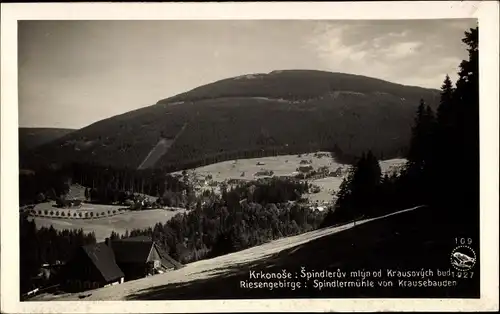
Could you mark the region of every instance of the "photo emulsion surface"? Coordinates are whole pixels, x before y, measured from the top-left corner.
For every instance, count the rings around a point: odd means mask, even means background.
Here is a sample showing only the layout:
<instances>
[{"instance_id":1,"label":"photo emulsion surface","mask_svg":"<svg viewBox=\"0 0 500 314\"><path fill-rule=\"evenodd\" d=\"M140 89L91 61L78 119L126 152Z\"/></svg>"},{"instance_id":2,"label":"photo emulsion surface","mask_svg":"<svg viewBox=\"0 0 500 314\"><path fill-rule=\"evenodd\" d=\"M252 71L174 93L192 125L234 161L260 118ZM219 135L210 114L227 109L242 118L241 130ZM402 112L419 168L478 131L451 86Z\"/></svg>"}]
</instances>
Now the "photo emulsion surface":
<instances>
[{"instance_id":1,"label":"photo emulsion surface","mask_svg":"<svg viewBox=\"0 0 500 314\"><path fill-rule=\"evenodd\" d=\"M480 298L479 205L479 66L478 23L476 19L431 20L26 20L18 21L20 296L22 301L89 301L311 298Z\"/></svg>"}]
</instances>

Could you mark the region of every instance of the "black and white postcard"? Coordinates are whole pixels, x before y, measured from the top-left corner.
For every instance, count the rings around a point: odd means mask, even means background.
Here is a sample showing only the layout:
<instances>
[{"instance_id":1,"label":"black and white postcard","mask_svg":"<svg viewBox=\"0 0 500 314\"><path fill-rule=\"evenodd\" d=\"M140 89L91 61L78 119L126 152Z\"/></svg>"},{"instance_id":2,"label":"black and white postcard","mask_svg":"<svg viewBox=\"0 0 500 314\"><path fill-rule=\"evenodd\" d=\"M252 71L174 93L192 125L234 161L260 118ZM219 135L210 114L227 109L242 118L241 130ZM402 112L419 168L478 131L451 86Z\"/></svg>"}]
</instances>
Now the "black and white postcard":
<instances>
[{"instance_id":1,"label":"black and white postcard","mask_svg":"<svg viewBox=\"0 0 500 314\"><path fill-rule=\"evenodd\" d=\"M498 2L326 3L12 4L2 5L2 306L8 313L87 312L144 312L282 311L483 310L498 309Z\"/></svg>"}]
</instances>

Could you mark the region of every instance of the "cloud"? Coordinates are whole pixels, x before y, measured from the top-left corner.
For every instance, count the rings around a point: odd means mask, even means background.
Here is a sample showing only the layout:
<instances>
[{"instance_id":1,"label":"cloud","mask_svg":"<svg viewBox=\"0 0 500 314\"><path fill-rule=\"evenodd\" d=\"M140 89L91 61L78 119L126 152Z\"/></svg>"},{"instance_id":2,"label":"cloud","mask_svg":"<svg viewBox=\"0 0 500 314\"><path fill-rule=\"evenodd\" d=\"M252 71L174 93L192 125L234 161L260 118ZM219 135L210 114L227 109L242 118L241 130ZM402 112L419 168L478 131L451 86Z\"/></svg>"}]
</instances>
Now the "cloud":
<instances>
[{"instance_id":1,"label":"cloud","mask_svg":"<svg viewBox=\"0 0 500 314\"><path fill-rule=\"evenodd\" d=\"M389 47L384 49L386 54L385 53L386 58L403 58L415 53L417 49L421 47L423 44L422 42L418 42L414 41L415 42L410 42L396 43Z\"/></svg>"},{"instance_id":2,"label":"cloud","mask_svg":"<svg viewBox=\"0 0 500 314\"><path fill-rule=\"evenodd\" d=\"M317 52L319 57L332 64L356 62L363 60L367 57L368 52L363 49L364 42L359 43L356 45L345 45L342 41L343 27L328 28L328 26L319 24L315 29L313 36L308 40L308 44Z\"/></svg>"},{"instance_id":3,"label":"cloud","mask_svg":"<svg viewBox=\"0 0 500 314\"><path fill-rule=\"evenodd\" d=\"M426 23L411 21L382 21L341 23L326 21L316 24L306 45L315 53L327 69L334 71L366 75L404 84L435 88L439 88L445 75L449 74L453 77L460 62L465 56L465 49L461 46L462 30L466 30L468 24L463 21L434 21Z\"/></svg>"}]
</instances>

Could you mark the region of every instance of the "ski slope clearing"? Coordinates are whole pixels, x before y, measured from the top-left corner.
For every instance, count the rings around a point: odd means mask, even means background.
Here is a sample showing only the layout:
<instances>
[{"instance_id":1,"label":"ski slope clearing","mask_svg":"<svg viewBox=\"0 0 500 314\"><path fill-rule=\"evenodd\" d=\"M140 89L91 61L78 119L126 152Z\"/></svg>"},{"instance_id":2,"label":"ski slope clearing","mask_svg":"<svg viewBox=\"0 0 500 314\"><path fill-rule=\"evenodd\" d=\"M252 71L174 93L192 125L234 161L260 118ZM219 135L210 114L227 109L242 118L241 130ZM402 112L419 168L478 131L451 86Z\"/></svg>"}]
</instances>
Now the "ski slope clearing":
<instances>
[{"instance_id":1,"label":"ski slope clearing","mask_svg":"<svg viewBox=\"0 0 500 314\"><path fill-rule=\"evenodd\" d=\"M285 270L293 274L291 281L298 277L304 283L301 273L303 266L306 272L328 270L335 271L339 270L347 272L361 270L397 269L401 264L408 268L437 267L449 268L450 241L443 236L441 229L433 225L439 221L428 219L429 211L426 207L419 206L387 215L318 230L274 241L242 251L189 264L179 270L118 285L86 292L89 296L83 300L95 301L102 300L153 300L243 298L296 297L342 297L347 295L366 296L402 296L416 294L415 290L410 289L380 288L368 290L361 288L355 292L351 289L314 289L312 279L306 289L245 289L241 282L260 281L250 278L250 271L269 273L281 273ZM459 295L467 290L459 286L453 291L428 288L418 292L424 295L435 293L439 295L448 294ZM81 301L78 294L61 296L53 300L61 301L66 300ZM440 252L444 259L436 261L433 257L438 256L436 252ZM429 228L421 228L424 224ZM260 278L261 283L267 281Z\"/></svg>"},{"instance_id":2,"label":"ski slope clearing","mask_svg":"<svg viewBox=\"0 0 500 314\"><path fill-rule=\"evenodd\" d=\"M149 153L139 166L138 168L139 170L143 169L152 168L161 157L166 154L168 150L175 142L179 136L181 136L186 128L187 124L186 122L181 129L173 139L166 139L164 138L160 139L153 149Z\"/></svg>"}]
</instances>

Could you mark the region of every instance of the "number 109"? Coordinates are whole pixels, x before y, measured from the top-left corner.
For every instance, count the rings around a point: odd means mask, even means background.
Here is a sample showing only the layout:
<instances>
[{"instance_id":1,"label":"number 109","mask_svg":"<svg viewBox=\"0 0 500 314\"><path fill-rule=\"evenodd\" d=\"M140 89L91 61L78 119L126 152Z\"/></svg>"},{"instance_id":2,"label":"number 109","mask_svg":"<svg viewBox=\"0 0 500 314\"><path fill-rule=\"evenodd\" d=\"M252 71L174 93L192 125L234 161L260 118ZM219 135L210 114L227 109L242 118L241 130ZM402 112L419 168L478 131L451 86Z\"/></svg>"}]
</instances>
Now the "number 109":
<instances>
[{"instance_id":1,"label":"number 109","mask_svg":"<svg viewBox=\"0 0 500 314\"><path fill-rule=\"evenodd\" d=\"M470 238L457 237L459 238L455 238L455 243L458 245L471 245L472 243L472 239Z\"/></svg>"}]
</instances>

